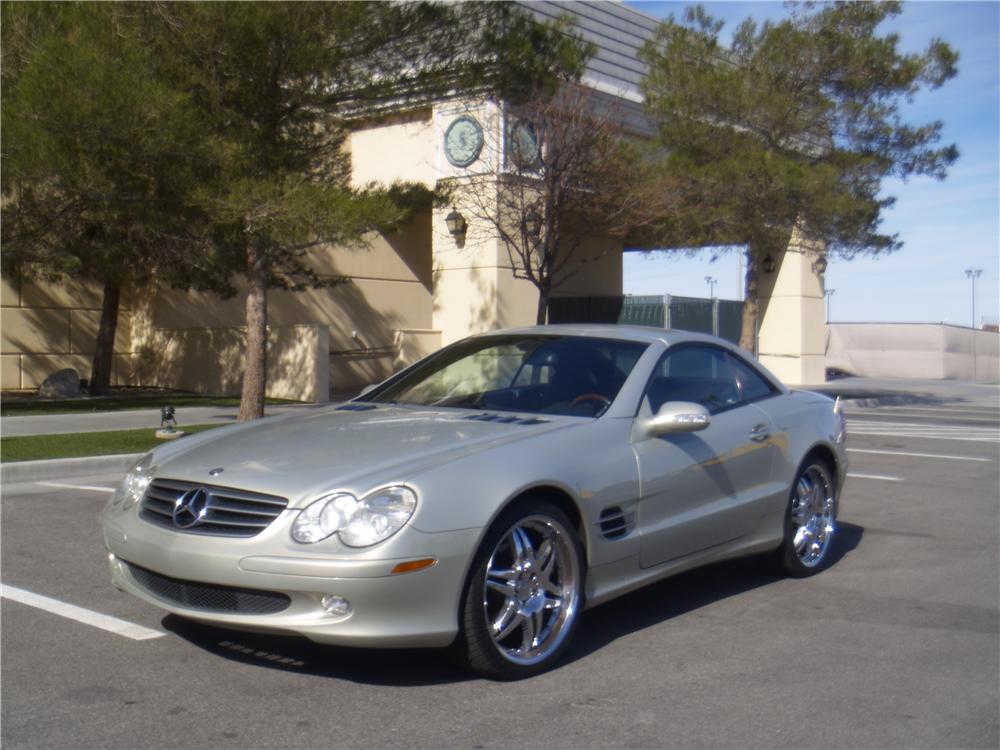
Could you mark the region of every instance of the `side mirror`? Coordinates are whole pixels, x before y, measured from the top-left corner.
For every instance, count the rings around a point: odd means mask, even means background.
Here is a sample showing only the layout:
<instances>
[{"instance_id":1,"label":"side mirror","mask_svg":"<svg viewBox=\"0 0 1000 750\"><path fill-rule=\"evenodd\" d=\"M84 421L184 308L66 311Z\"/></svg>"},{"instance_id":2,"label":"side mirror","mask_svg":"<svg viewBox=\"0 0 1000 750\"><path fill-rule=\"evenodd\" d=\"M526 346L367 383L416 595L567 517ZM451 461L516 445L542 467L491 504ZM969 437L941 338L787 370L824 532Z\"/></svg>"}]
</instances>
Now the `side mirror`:
<instances>
[{"instance_id":1,"label":"side mirror","mask_svg":"<svg viewBox=\"0 0 1000 750\"><path fill-rule=\"evenodd\" d=\"M706 428L711 423L711 418L707 410L699 403L676 401L663 404L655 415L645 425L647 433L651 436L673 433L698 431Z\"/></svg>"}]
</instances>

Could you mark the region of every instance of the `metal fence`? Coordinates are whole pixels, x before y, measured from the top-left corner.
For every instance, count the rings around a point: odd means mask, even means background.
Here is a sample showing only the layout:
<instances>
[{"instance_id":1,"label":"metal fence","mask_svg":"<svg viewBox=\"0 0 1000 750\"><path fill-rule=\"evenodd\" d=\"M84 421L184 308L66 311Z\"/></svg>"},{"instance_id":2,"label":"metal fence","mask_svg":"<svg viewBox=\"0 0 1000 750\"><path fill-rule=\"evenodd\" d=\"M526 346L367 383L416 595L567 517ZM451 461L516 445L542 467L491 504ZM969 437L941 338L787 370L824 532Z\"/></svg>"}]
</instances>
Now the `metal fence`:
<instances>
[{"instance_id":1,"label":"metal fence","mask_svg":"<svg viewBox=\"0 0 1000 750\"><path fill-rule=\"evenodd\" d=\"M739 340L742 305L740 301L686 297L669 295L655 296L627 296L578 297L554 298L549 301L549 323L614 323L676 329L714 334L735 343Z\"/></svg>"}]
</instances>

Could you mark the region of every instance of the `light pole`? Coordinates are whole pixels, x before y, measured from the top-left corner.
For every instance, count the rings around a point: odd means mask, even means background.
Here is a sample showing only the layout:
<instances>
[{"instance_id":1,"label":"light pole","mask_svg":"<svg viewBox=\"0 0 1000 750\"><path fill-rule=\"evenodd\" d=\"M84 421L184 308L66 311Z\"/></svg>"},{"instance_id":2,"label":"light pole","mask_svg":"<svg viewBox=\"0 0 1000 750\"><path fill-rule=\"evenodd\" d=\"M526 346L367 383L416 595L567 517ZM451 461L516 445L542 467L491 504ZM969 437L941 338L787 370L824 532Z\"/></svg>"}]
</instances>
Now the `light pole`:
<instances>
[{"instance_id":1,"label":"light pole","mask_svg":"<svg viewBox=\"0 0 1000 750\"><path fill-rule=\"evenodd\" d=\"M973 362L973 368L972 379L974 383L977 378L977 371L978 367L977 356L976 326L975 323L976 319L975 314L975 285L976 279L980 277L982 273L982 269L965 269L965 275L972 280L972 325L971 329Z\"/></svg>"},{"instance_id":2,"label":"light pole","mask_svg":"<svg viewBox=\"0 0 1000 750\"><path fill-rule=\"evenodd\" d=\"M715 299L714 294L714 287L718 280L711 276L704 276L705 280L709 287L710 298L712 313L712 335L718 335L719 330L718 313L718 303Z\"/></svg>"},{"instance_id":3,"label":"light pole","mask_svg":"<svg viewBox=\"0 0 1000 750\"><path fill-rule=\"evenodd\" d=\"M965 275L972 280L972 327L974 331L976 327L975 322L975 285L976 279L980 277L982 273L982 269L965 269Z\"/></svg>"},{"instance_id":4,"label":"light pole","mask_svg":"<svg viewBox=\"0 0 1000 750\"><path fill-rule=\"evenodd\" d=\"M831 299L836 290L831 288L825 290L824 294L826 298L826 322L829 324L830 320Z\"/></svg>"}]
</instances>

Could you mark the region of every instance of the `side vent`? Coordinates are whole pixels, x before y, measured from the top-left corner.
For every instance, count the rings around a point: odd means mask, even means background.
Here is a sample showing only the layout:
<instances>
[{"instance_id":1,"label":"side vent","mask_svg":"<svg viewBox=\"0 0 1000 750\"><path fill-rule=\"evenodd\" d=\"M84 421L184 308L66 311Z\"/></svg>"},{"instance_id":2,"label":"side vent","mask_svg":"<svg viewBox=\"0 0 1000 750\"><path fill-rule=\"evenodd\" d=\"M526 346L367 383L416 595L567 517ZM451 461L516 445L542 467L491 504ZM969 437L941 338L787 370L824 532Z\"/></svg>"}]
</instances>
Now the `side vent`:
<instances>
[{"instance_id":1,"label":"side vent","mask_svg":"<svg viewBox=\"0 0 1000 750\"><path fill-rule=\"evenodd\" d=\"M613 540L622 538L630 533L634 526L634 512L624 512L620 506L611 506L602 510L599 519L599 524L601 532L606 539Z\"/></svg>"}]
</instances>

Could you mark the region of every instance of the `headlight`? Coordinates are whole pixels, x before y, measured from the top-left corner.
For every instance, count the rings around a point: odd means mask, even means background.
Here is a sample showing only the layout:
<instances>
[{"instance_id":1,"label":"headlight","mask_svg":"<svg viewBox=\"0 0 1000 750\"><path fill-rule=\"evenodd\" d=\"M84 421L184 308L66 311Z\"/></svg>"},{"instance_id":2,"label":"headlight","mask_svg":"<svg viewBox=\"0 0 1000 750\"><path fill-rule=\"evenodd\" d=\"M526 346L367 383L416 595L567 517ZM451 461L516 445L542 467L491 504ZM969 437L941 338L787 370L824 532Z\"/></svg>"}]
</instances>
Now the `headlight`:
<instances>
[{"instance_id":1,"label":"headlight","mask_svg":"<svg viewBox=\"0 0 1000 750\"><path fill-rule=\"evenodd\" d=\"M299 514L293 525L291 533L293 540L302 543L315 543L338 533L343 544L354 547L370 546L392 536L407 522L414 512L417 500L414 492L405 486L393 486L378 490L359 500L346 493L338 493L321 498L311 504Z\"/></svg>"},{"instance_id":2,"label":"headlight","mask_svg":"<svg viewBox=\"0 0 1000 750\"><path fill-rule=\"evenodd\" d=\"M117 487L109 503L110 508L124 510L139 501L143 496L147 487L151 481L154 470L152 464L153 458L152 453L148 453L127 473L124 479Z\"/></svg>"}]
</instances>

